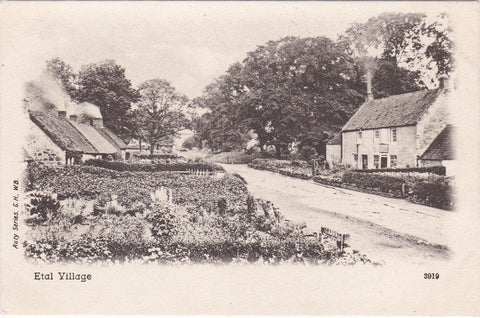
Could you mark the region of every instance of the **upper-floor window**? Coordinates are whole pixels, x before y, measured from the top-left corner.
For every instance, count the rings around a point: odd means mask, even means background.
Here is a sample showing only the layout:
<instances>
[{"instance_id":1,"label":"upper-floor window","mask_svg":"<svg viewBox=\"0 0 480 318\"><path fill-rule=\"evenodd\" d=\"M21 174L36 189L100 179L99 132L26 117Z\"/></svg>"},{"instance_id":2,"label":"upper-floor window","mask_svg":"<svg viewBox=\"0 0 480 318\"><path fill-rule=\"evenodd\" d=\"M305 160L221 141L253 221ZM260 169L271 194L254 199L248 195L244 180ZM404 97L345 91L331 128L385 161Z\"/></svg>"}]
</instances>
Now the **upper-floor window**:
<instances>
[{"instance_id":1,"label":"upper-floor window","mask_svg":"<svg viewBox=\"0 0 480 318\"><path fill-rule=\"evenodd\" d=\"M376 130L375 133L375 138L379 139L378 138L380 137L380 133L379 130Z\"/></svg>"},{"instance_id":2,"label":"upper-floor window","mask_svg":"<svg viewBox=\"0 0 480 318\"><path fill-rule=\"evenodd\" d=\"M397 141L397 129L392 129L392 141L395 142Z\"/></svg>"},{"instance_id":3,"label":"upper-floor window","mask_svg":"<svg viewBox=\"0 0 480 318\"><path fill-rule=\"evenodd\" d=\"M361 139L362 137L362 131L358 131L358 139Z\"/></svg>"}]
</instances>

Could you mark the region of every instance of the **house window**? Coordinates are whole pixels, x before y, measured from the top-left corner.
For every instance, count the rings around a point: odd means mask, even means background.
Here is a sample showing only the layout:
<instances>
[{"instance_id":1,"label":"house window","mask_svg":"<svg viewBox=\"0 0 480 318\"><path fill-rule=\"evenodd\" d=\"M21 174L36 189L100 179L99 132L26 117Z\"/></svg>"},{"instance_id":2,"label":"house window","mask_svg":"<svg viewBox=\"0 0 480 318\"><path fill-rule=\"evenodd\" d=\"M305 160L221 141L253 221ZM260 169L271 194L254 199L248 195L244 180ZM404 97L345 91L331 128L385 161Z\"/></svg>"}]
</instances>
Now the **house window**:
<instances>
[{"instance_id":1,"label":"house window","mask_svg":"<svg viewBox=\"0 0 480 318\"><path fill-rule=\"evenodd\" d=\"M379 167L379 162L380 160L379 155L374 155L374 165L375 169L378 169Z\"/></svg>"},{"instance_id":2,"label":"house window","mask_svg":"<svg viewBox=\"0 0 480 318\"><path fill-rule=\"evenodd\" d=\"M377 140L380 136L380 134L379 130L376 130L375 133L375 137Z\"/></svg>"},{"instance_id":3,"label":"house window","mask_svg":"<svg viewBox=\"0 0 480 318\"><path fill-rule=\"evenodd\" d=\"M362 137L362 131L359 131L358 134L358 139L361 139Z\"/></svg>"},{"instance_id":4,"label":"house window","mask_svg":"<svg viewBox=\"0 0 480 318\"><path fill-rule=\"evenodd\" d=\"M396 168L397 164L397 155L390 155L390 168Z\"/></svg>"},{"instance_id":5,"label":"house window","mask_svg":"<svg viewBox=\"0 0 480 318\"><path fill-rule=\"evenodd\" d=\"M397 129L392 129L392 141L395 142L397 141Z\"/></svg>"},{"instance_id":6,"label":"house window","mask_svg":"<svg viewBox=\"0 0 480 318\"><path fill-rule=\"evenodd\" d=\"M353 158L355 166L356 167L358 167L358 154L353 154Z\"/></svg>"}]
</instances>

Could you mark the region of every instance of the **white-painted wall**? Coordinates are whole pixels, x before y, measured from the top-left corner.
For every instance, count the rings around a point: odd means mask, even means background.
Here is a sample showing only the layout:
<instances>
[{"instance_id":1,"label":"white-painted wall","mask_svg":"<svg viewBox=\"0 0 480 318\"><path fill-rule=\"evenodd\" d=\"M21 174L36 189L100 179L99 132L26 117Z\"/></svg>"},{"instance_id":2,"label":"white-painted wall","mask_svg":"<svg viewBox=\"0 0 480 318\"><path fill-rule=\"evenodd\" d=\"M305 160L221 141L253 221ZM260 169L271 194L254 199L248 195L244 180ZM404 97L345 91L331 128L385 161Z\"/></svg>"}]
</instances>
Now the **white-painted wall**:
<instances>
[{"instance_id":1,"label":"white-painted wall","mask_svg":"<svg viewBox=\"0 0 480 318\"><path fill-rule=\"evenodd\" d=\"M29 130L27 135L27 139L25 145L25 149L30 156L36 161L49 162L57 162L65 165L66 159L66 153L51 140L37 125L30 121Z\"/></svg>"}]
</instances>

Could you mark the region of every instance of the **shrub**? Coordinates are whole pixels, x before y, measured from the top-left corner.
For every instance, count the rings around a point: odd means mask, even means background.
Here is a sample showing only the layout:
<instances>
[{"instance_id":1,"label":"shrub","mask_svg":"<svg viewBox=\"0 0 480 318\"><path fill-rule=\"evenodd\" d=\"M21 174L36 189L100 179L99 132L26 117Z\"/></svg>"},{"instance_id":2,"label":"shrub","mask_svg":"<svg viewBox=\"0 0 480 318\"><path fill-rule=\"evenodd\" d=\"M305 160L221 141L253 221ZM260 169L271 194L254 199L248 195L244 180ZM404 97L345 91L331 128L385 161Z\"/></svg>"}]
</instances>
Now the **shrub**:
<instances>
[{"instance_id":1,"label":"shrub","mask_svg":"<svg viewBox=\"0 0 480 318\"><path fill-rule=\"evenodd\" d=\"M317 152L315 148L312 147L307 145L307 146L302 147L300 150L301 157L305 160L310 160L316 157L317 156Z\"/></svg>"},{"instance_id":2,"label":"shrub","mask_svg":"<svg viewBox=\"0 0 480 318\"><path fill-rule=\"evenodd\" d=\"M174 159L181 158L177 155L172 153L173 154L134 154L135 158L140 159L147 159L151 160L160 159Z\"/></svg>"},{"instance_id":3,"label":"shrub","mask_svg":"<svg viewBox=\"0 0 480 318\"><path fill-rule=\"evenodd\" d=\"M352 171L344 171L342 174L327 176L321 175L314 177L314 181L321 183L335 186L346 187L353 186L357 188L363 189L369 192L391 194L399 198L404 197L414 202L434 207L448 210L453 208L453 190L452 179L447 177L428 173L410 172L406 173L400 172L382 172L368 173ZM402 193L402 186L404 191Z\"/></svg>"},{"instance_id":4,"label":"shrub","mask_svg":"<svg viewBox=\"0 0 480 318\"><path fill-rule=\"evenodd\" d=\"M356 172L348 171L343 174L342 178L342 182L345 183L359 186L366 189L375 189L387 193L395 192L401 194L402 186L405 182L400 178L395 177L386 175L378 174L367 174Z\"/></svg>"},{"instance_id":5,"label":"shrub","mask_svg":"<svg viewBox=\"0 0 480 318\"><path fill-rule=\"evenodd\" d=\"M406 173L411 172L426 173L430 173L438 175L445 176L446 172L446 168L441 166L435 166L431 167L421 167L403 168L399 168L377 169L354 169L353 171L357 172L368 173L383 172L381 173L388 172L402 172Z\"/></svg>"},{"instance_id":6,"label":"shrub","mask_svg":"<svg viewBox=\"0 0 480 318\"><path fill-rule=\"evenodd\" d=\"M150 230L154 238L161 241L169 241L176 232L176 223L177 223L175 210L174 206L166 204L155 204L152 208L147 214L145 218L150 225Z\"/></svg>"},{"instance_id":7,"label":"shrub","mask_svg":"<svg viewBox=\"0 0 480 318\"><path fill-rule=\"evenodd\" d=\"M206 170L207 171L225 171L222 167L218 165L207 163L182 163L178 162L174 163L150 163L152 164L144 163L134 163L113 161L99 160L94 159L85 161L86 165L104 168L119 171L140 171L149 172L172 171Z\"/></svg>"},{"instance_id":8,"label":"shrub","mask_svg":"<svg viewBox=\"0 0 480 318\"><path fill-rule=\"evenodd\" d=\"M247 182L244 178L244 177L237 173L233 173L232 176L234 176L234 177L239 179L242 183L246 185L247 183Z\"/></svg>"},{"instance_id":9,"label":"shrub","mask_svg":"<svg viewBox=\"0 0 480 318\"><path fill-rule=\"evenodd\" d=\"M50 217L55 217L58 215L60 207L60 203L57 199L56 195L50 192L33 191L27 194L27 202L26 206L28 214L34 217L31 221L42 222L46 221Z\"/></svg>"},{"instance_id":10,"label":"shrub","mask_svg":"<svg viewBox=\"0 0 480 318\"><path fill-rule=\"evenodd\" d=\"M438 182L420 182L415 184L410 194L410 199L415 202L422 203L426 205L443 209L448 210L453 209L453 191L451 186L447 184Z\"/></svg>"},{"instance_id":11,"label":"shrub","mask_svg":"<svg viewBox=\"0 0 480 318\"><path fill-rule=\"evenodd\" d=\"M285 175L302 179L311 179L312 170L311 166L308 162L296 160L296 161L283 160L267 159L255 159L248 166L255 169L271 171Z\"/></svg>"},{"instance_id":12,"label":"shrub","mask_svg":"<svg viewBox=\"0 0 480 318\"><path fill-rule=\"evenodd\" d=\"M195 139L193 136L184 140L183 144L182 145L183 148L188 149L190 150L194 148L196 143L195 144Z\"/></svg>"}]
</instances>

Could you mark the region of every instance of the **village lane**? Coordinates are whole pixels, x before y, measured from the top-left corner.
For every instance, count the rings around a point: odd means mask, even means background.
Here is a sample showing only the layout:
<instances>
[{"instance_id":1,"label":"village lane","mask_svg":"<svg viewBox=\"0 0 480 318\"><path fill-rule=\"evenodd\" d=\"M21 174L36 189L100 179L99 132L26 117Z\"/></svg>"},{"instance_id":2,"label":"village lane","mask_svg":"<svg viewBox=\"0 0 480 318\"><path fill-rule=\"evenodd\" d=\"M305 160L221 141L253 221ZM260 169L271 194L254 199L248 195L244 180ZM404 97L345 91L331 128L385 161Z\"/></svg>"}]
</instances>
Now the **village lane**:
<instances>
[{"instance_id":1,"label":"village lane","mask_svg":"<svg viewBox=\"0 0 480 318\"><path fill-rule=\"evenodd\" d=\"M247 182L249 191L256 197L271 201L278 207L285 218L293 222L305 222L308 232L319 232L322 225L342 233L348 233L350 236L347 242L351 248L359 251L375 261L382 261L386 264L397 262L405 262L411 264L429 264L448 260L451 254L446 245L448 225L455 216L454 212L446 211L412 203L406 200L390 198L337 188L321 185L312 181L296 179L271 172L253 169L243 165L224 164L223 166L229 173L239 173Z\"/></svg>"}]
</instances>

